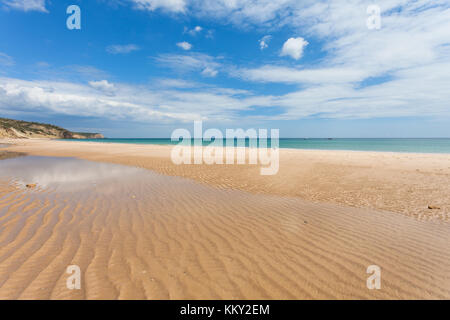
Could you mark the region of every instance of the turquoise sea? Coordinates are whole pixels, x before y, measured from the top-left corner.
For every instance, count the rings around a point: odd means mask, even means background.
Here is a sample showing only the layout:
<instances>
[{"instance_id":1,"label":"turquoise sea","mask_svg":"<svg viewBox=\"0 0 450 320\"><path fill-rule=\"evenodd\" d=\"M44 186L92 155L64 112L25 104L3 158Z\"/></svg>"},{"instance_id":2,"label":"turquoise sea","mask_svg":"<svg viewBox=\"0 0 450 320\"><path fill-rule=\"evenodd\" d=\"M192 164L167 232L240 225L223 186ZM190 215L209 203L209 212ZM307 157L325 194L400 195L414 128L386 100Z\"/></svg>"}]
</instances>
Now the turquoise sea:
<instances>
[{"instance_id":1,"label":"turquoise sea","mask_svg":"<svg viewBox=\"0 0 450 320\"><path fill-rule=\"evenodd\" d=\"M345 138L325 139L311 138L313 139L295 138L280 138L279 143L279 148L304 149L327 150L341 150L364 151L395 152L422 153L450 153L450 138ZM118 139L107 138L105 139L98 139L76 140L77 141L89 141L107 143L142 144L171 145L175 145L179 142L173 142L168 138L163 139L157 138L133 139L128 138ZM250 141L246 139L245 143L247 147ZM210 142L203 142L204 146L210 144ZM268 144L270 145L270 138Z\"/></svg>"}]
</instances>

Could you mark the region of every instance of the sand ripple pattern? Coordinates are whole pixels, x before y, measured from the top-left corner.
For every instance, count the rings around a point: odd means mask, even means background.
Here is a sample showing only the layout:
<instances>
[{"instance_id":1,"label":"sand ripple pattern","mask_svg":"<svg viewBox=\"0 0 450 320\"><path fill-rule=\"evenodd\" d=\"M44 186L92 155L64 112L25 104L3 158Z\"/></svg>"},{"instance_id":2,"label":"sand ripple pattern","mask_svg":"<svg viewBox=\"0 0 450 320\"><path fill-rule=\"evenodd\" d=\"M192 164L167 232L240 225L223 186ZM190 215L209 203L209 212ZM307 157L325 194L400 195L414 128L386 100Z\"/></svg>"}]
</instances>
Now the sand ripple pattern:
<instances>
[{"instance_id":1,"label":"sand ripple pattern","mask_svg":"<svg viewBox=\"0 0 450 320\"><path fill-rule=\"evenodd\" d=\"M307 202L298 199L246 193L241 191L221 190L180 178L163 176L146 170L67 159L78 164L70 169L74 176L80 176L79 170L88 170L90 166L96 170L122 170L120 176L83 181L81 189L72 189L67 181L50 182L29 190L23 185L31 176L23 176L18 172L10 172L0 177L0 299L450 299L450 225L444 221L422 221L394 213ZM81 290L70 290L66 288L67 265L79 265L83 273ZM382 290L367 290L367 266L376 264L382 269ZM39 166L38 160L34 167L42 173L49 168ZM42 175L35 175L34 179L44 179Z\"/></svg>"}]
</instances>

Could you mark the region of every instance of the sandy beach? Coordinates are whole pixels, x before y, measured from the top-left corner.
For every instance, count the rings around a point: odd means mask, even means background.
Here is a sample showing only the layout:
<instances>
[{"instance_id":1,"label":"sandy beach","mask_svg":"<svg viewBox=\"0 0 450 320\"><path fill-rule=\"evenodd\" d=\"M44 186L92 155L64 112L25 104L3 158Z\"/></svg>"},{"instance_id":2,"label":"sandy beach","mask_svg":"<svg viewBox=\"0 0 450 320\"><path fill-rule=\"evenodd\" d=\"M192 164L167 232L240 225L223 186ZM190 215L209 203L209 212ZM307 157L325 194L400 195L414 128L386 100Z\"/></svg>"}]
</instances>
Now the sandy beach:
<instances>
[{"instance_id":1,"label":"sandy beach","mask_svg":"<svg viewBox=\"0 0 450 320\"><path fill-rule=\"evenodd\" d=\"M251 193L301 198L308 201L334 203L356 207L362 207L396 212L422 220L435 219L449 221L450 215L450 154L425 154L403 153L280 149L280 169L276 175L266 176L260 175L260 165L174 165L169 157L173 146L149 145L139 145L47 140L11 140L3 139L1 143L12 144L8 151L23 152L33 155L63 157L76 157L82 159L128 165L149 169L162 174L187 178L219 188L247 191ZM439 210L429 210L428 205L439 206Z\"/></svg>"},{"instance_id":2,"label":"sandy beach","mask_svg":"<svg viewBox=\"0 0 450 320\"><path fill-rule=\"evenodd\" d=\"M171 146L113 144L86 142L41 140L4 140L0 142L9 146L3 150L26 153L30 156L0 161L0 299L450 299L450 155L280 149L280 172L273 176L261 176L257 165L174 165L170 158ZM80 266L83 277L81 290L68 290L66 268L74 264ZM377 264L382 269L382 289L368 290L366 268ZM35 188L27 188L25 184L36 184Z\"/></svg>"}]
</instances>

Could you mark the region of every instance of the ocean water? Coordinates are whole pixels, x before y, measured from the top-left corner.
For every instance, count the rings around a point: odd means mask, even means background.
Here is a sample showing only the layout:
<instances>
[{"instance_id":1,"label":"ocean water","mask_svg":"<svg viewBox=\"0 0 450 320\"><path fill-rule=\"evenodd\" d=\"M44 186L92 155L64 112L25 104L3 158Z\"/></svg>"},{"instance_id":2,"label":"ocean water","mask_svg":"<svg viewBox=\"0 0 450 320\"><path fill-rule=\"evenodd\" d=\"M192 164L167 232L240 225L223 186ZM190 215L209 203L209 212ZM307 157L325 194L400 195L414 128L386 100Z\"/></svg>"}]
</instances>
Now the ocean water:
<instances>
[{"instance_id":1,"label":"ocean water","mask_svg":"<svg viewBox=\"0 0 450 320\"><path fill-rule=\"evenodd\" d=\"M325 150L341 150L364 151L395 152L420 153L450 153L450 138L349 138L321 139L315 138L311 139L297 138L280 138L279 143L279 148L302 149ZM180 142L174 142L167 138L162 139L158 138L134 139L127 138L119 139L109 138L105 139L69 140L72 141L89 141L105 143L143 144L166 145L175 145ZM244 145L248 146L250 144L247 138ZM203 141L203 145L209 145L210 142ZM272 145L269 138L268 146ZM238 143L235 140L235 145Z\"/></svg>"}]
</instances>

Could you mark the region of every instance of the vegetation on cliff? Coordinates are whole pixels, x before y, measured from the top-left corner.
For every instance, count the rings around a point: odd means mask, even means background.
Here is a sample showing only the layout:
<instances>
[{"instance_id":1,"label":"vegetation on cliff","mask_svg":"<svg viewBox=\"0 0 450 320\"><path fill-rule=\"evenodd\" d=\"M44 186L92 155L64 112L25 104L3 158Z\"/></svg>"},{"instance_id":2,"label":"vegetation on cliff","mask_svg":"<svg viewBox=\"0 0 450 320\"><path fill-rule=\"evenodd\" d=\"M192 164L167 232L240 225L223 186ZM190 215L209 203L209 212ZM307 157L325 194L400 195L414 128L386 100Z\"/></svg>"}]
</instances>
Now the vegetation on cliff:
<instances>
[{"instance_id":1,"label":"vegetation on cliff","mask_svg":"<svg viewBox=\"0 0 450 320\"><path fill-rule=\"evenodd\" d=\"M66 129L54 125L35 122L31 122L2 118L0 118L0 138L43 138L66 139L81 139L104 138L102 134L96 133L88 133L72 132Z\"/></svg>"}]
</instances>

